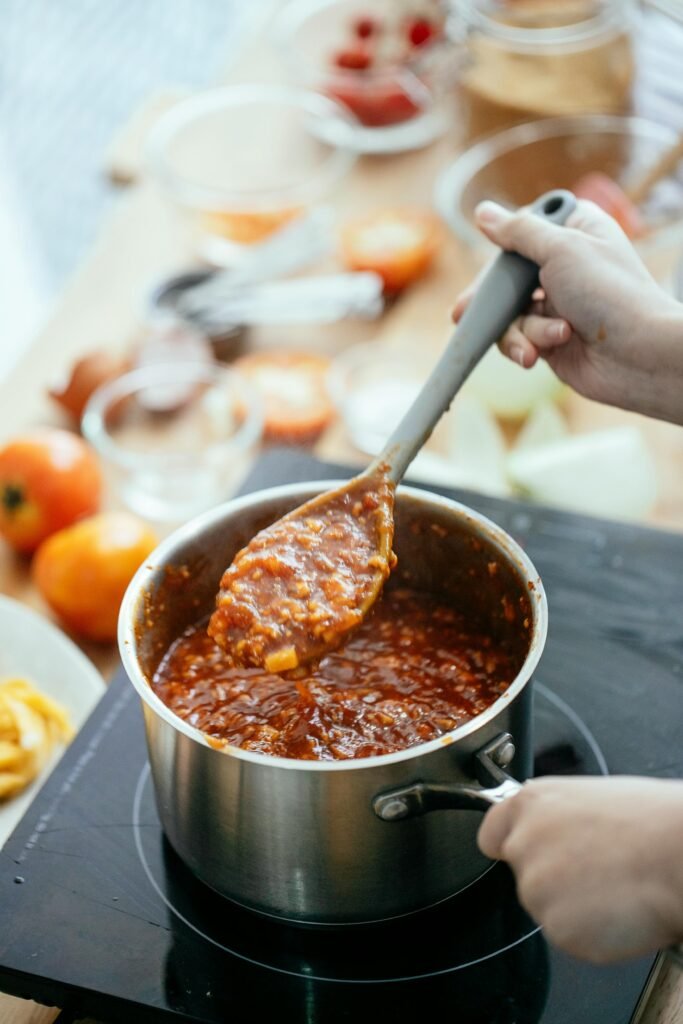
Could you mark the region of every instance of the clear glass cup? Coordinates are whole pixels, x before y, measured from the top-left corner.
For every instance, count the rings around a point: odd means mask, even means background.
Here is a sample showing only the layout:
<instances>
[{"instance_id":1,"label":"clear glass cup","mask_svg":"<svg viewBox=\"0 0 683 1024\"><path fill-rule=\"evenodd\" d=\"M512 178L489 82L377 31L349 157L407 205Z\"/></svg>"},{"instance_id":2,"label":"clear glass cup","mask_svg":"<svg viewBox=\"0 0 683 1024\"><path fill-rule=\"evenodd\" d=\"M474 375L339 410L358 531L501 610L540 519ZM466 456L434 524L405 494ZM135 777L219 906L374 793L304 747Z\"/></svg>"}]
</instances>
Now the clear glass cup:
<instances>
[{"instance_id":1,"label":"clear glass cup","mask_svg":"<svg viewBox=\"0 0 683 1024\"><path fill-rule=\"evenodd\" d=\"M357 122L353 131L355 148L362 153L389 153L418 148L428 144L447 130L449 119L442 100L453 82L456 66L455 51L446 34L448 3L437 0L426 0L406 6L393 0L289 0L276 24L274 36L292 81L334 98L352 112ZM434 40L418 46L396 47L396 40L401 40L409 18L418 19L423 14L436 27ZM373 36L354 38L353 27L364 19L378 26L381 36L375 47ZM373 55L370 67L343 67L339 63L342 52L363 60L371 50ZM382 60L376 60L374 53L381 53Z\"/></svg>"},{"instance_id":2,"label":"clear glass cup","mask_svg":"<svg viewBox=\"0 0 683 1024\"><path fill-rule=\"evenodd\" d=\"M332 364L328 377L329 392L339 412L350 440L358 450L370 455L376 455L381 451L394 428L413 402L430 371L431 365L428 359L421 360L418 354L403 352L395 346L386 346L380 343L370 342L353 346L337 357Z\"/></svg>"},{"instance_id":3,"label":"clear glass cup","mask_svg":"<svg viewBox=\"0 0 683 1024\"><path fill-rule=\"evenodd\" d=\"M95 390L88 403L82 419L83 435L102 458L110 487L131 510L152 521L179 523L229 497L248 469L250 459L262 433L262 402L253 388L238 373L216 365L180 363L171 365L155 365L127 373Z\"/></svg>"},{"instance_id":4,"label":"clear glass cup","mask_svg":"<svg viewBox=\"0 0 683 1024\"><path fill-rule=\"evenodd\" d=\"M354 118L343 106L324 96L299 88L261 84L243 84L205 91L177 104L158 121L150 136L148 155L151 171L166 194L194 220L200 254L215 264L236 263L246 248L263 241L326 197L348 172L355 158L352 148ZM329 135L329 123L335 124L335 131Z\"/></svg>"}]
</instances>

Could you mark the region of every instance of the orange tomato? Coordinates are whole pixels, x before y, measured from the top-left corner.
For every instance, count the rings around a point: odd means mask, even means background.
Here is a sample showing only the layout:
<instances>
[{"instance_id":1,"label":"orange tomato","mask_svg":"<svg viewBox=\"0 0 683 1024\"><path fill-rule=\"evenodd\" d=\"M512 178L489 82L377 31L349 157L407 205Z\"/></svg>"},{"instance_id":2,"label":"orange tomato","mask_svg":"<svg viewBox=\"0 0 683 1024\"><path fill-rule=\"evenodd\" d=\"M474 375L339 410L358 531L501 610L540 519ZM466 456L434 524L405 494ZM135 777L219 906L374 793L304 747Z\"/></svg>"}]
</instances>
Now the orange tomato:
<instances>
[{"instance_id":1,"label":"orange tomato","mask_svg":"<svg viewBox=\"0 0 683 1024\"><path fill-rule=\"evenodd\" d=\"M438 246L440 232L436 218L425 212L402 209L390 209L376 212L347 224L342 231L342 253L345 263L351 270L374 271L382 277L386 292L391 293L399 292L424 274L431 263Z\"/></svg>"},{"instance_id":2,"label":"orange tomato","mask_svg":"<svg viewBox=\"0 0 683 1024\"><path fill-rule=\"evenodd\" d=\"M119 607L128 584L143 561L157 545L157 537L146 525L132 516L122 513L105 513L84 520L53 535L42 544L35 556L33 566L34 579L43 597L69 628L87 639L102 642L113 641L116 637Z\"/></svg>"},{"instance_id":3,"label":"orange tomato","mask_svg":"<svg viewBox=\"0 0 683 1024\"><path fill-rule=\"evenodd\" d=\"M101 496L102 479L96 458L82 439L64 430L41 429L16 438L0 450L0 532L12 547L21 552L30 553L49 535L98 510Z\"/></svg>"}]
</instances>

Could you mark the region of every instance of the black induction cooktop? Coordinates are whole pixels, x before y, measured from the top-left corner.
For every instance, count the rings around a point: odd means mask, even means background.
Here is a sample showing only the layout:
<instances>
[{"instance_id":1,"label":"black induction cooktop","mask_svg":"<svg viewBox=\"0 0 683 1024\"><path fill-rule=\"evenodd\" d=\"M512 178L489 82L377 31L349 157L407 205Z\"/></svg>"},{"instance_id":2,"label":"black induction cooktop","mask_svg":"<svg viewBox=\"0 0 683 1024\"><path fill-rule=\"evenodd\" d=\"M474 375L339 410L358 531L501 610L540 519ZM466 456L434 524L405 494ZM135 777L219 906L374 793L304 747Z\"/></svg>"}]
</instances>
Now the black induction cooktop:
<instances>
[{"instance_id":1,"label":"black induction cooktop","mask_svg":"<svg viewBox=\"0 0 683 1024\"><path fill-rule=\"evenodd\" d=\"M192 876L165 841L156 812L137 694L121 672L22 820L0 856L0 988L107 1022L269 1020L274 1017L289 1024L363 1024L383 1017L399 1024L424 1019L482 1024L628 1024L652 963L650 958L603 969L580 963L549 947L539 929L517 903L511 874L499 863L469 887L433 909L385 924L308 929L262 918L219 897ZM579 517L472 494L455 495L494 519L527 549L544 579L550 604L550 634L534 688L535 773L632 773L683 776L683 753L679 745L683 680L683 537ZM349 472L288 452L272 452L259 461L244 491L293 480L337 477Z\"/></svg>"}]
</instances>

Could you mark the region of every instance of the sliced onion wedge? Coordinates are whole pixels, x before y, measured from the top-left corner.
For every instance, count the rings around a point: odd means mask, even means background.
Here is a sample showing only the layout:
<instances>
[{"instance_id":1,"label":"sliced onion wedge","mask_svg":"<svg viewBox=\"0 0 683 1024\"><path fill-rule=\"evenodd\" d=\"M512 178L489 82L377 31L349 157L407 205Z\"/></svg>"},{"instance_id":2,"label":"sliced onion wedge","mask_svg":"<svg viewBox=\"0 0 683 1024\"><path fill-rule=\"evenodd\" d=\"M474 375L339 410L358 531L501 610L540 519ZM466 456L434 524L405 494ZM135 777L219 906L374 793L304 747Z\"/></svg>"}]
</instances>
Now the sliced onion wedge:
<instances>
[{"instance_id":1,"label":"sliced onion wedge","mask_svg":"<svg viewBox=\"0 0 683 1024\"><path fill-rule=\"evenodd\" d=\"M488 352L474 371L461 392L479 399L494 414L504 419L517 420L523 419L541 403L558 397L564 387L546 363L541 360L531 369L522 369L494 348Z\"/></svg>"},{"instance_id":2,"label":"sliced onion wedge","mask_svg":"<svg viewBox=\"0 0 683 1024\"><path fill-rule=\"evenodd\" d=\"M528 497L546 504L604 517L619 519L640 519L651 510L657 498L657 475L655 465L642 434L636 427L626 426L565 438L551 443L515 450L509 455L507 465L511 480Z\"/></svg>"},{"instance_id":3,"label":"sliced onion wedge","mask_svg":"<svg viewBox=\"0 0 683 1024\"><path fill-rule=\"evenodd\" d=\"M517 438L514 447L515 451L528 450L543 445L555 442L566 437L569 432L566 420L555 404L549 401L543 401L531 412Z\"/></svg>"}]
</instances>

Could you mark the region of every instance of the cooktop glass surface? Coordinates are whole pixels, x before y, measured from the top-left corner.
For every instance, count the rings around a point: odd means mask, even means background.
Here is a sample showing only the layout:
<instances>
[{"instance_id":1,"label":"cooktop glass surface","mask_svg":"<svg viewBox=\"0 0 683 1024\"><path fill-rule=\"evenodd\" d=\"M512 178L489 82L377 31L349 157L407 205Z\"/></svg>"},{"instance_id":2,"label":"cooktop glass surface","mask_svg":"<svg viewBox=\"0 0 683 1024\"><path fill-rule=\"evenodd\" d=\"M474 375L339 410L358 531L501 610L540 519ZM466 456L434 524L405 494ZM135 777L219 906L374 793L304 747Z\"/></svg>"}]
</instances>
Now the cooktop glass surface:
<instances>
[{"instance_id":1,"label":"cooktop glass surface","mask_svg":"<svg viewBox=\"0 0 683 1024\"><path fill-rule=\"evenodd\" d=\"M648 963L603 971L570 962L549 949L539 929L517 903L511 874L499 863L469 887L435 908L383 924L335 928L294 926L257 915L226 900L195 879L164 838L157 815L137 695L121 673L86 728L66 756L4 852L3 875L14 924L10 956L1 956L0 981L7 980L8 967L36 976L22 981L23 992L113 1021L128 1019L131 1002L137 1013L176 1015L192 1020L218 1022L235 1013L303 1022L339 1022L387 1012L396 1021L414 1021L419 1013L453 1014L452 1020L485 1024L558 1024L579 1019L567 1012L566 999L581 997L563 985L591 985L591 1007L598 1022L627 1020L629 1016L607 1016L619 990L623 992L625 1009L633 1005L647 973ZM608 769L598 742L577 711L542 683L536 683L534 719L536 771L601 773Z\"/></svg>"},{"instance_id":2,"label":"cooktop glass surface","mask_svg":"<svg viewBox=\"0 0 683 1024\"><path fill-rule=\"evenodd\" d=\"M260 916L226 901L194 878L163 837L156 811L138 697L121 672L4 848L0 860L0 988L106 1021L218 1021L245 1019L328 1024L349 1021L439 1019L476 1024L628 1024L651 965L651 958L607 968L592 967L558 953L517 903L511 874L499 863L469 887L433 909L382 924L325 928L293 926ZM470 501L518 537L538 566L549 594L551 631L534 692L535 770L538 774L632 772L680 775L683 767L671 754L679 725L669 710L680 695L681 625L670 611L683 549L683 538L467 496ZM294 477L329 477L331 472L306 459L283 460L275 456L261 464L252 488Z\"/></svg>"}]
</instances>

